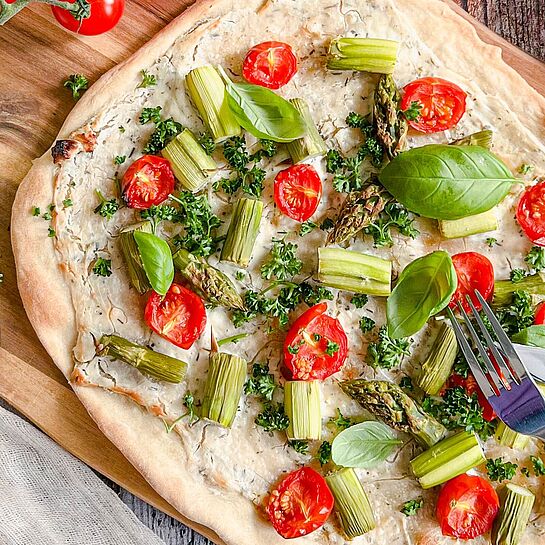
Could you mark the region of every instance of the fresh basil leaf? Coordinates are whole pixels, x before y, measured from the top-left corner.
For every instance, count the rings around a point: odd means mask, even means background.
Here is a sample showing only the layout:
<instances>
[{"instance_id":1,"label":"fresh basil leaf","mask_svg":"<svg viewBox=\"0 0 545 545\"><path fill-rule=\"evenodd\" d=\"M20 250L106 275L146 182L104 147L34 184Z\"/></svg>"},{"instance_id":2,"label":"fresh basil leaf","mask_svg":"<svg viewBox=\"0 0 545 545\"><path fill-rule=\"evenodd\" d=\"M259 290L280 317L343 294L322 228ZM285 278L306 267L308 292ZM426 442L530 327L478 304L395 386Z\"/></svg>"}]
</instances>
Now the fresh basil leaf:
<instances>
[{"instance_id":1,"label":"fresh basil leaf","mask_svg":"<svg viewBox=\"0 0 545 545\"><path fill-rule=\"evenodd\" d=\"M159 294L163 296L166 294L172 283L174 276L174 268L171 250L166 241L153 234L135 230L134 235L142 261L143 266L149 281L153 289Z\"/></svg>"},{"instance_id":2,"label":"fresh basil leaf","mask_svg":"<svg viewBox=\"0 0 545 545\"><path fill-rule=\"evenodd\" d=\"M513 341L520 344L542 348L545 348L545 325L533 325L524 329L512 336Z\"/></svg>"},{"instance_id":3,"label":"fresh basil leaf","mask_svg":"<svg viewBox=\"0 0 545 545\"><path fill-rule=\"evenodd\" d=\"M448 304L457 287L457 276L450 255L444 251L435 251L412 262L404 269L399 278L396 286L387 300L387 312L388 334L391 338L396 339L409 336L417 332L423 327L430 317L444 309Z\"/></svg>"},{"instance_id":4,"label":"fresh basil leaf","mask_svg":"<svg viewBox=\"0 0 545 545\"><path fill-rule=\"evenodd\" d=\"M434 144L411 149L396 156L379 174L380 183L402 204L411 211L425 217L446 220L453 220L482 213L492 208L504 199L515 180L507 166L494 155L487 150L478 146L455 146Z\"/></svg>"},{"instance_id":5,"label":"fresh basil leaf","mask_svg":"<svg viewBox=\"0 0 545 545\"><path fill-rule=\"evenodd\" d=\"M233 83L221 69L226 85L226 91L227 103L239 124L257 138L272 140L278 142L290 142L305 135L306 128L301 115L292 104L269 89L256 85L245 83Z\"/></svg>"},{"instance_id":6,"label":"fresh basil leaf","mask_svg":"<svg viewBox=\"0 0 545 545\"><path fill-rule=\"evenodd\" d=\"M335 464L345 467L367 468L367 469L375 467L389 456L396 446L402 444L402 441L397 439L391 429L383 423L372 421L367 421L355 425L343 431L334 438L332 445L332 459Z\"/></svg>"}]
</instances>

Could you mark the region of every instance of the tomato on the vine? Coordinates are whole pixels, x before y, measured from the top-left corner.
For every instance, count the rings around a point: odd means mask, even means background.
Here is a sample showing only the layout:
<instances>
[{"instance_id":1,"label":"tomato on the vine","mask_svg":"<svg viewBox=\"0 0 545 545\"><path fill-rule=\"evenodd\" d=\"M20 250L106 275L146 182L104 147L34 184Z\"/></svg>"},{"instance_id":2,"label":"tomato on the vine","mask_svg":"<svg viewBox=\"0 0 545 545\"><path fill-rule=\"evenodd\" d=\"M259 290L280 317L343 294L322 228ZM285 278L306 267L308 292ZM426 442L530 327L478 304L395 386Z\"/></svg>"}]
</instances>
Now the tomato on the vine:
<instances>
[{"instance_id":1,"label":"tomato on the vine","mask_svg":"<svg viewBox=\"0 0 545 545\"><path fill-rule=\"evenodd\" d=\"M436 507L436 515L441 527L443 535L465 540L473 539L488 532L491 527L499 509L499 501L496 491L489 482L482 477L463 474L447 482L441 490Z\"/></svg>"},{"instance_id":2,"label":"tomato on the vine","mask_svg":"<svg viewBox=\"0 0 545 545\"><path fill-rule=\"evenodd\" d=\"M494 272L492 263L484 255L474 252L464 252L451 256L458 280L458 286L449 304L450 308L457 309L457 303L460 302L465 310L469 312L470 308L469 304L465 298L468 294L477 310L480 310L481 305L475 294L475 290L479 291L486 301L492 296L494 288Z\"/></svg>"},{"instance_id":3,"label":"tomato on the vine","mask_svg":"<svg viewBox=\"0 0 545 545\"><path fill-rule=\"evenodd\" d=\"M545 246L545 180L538 183L525 189L519 201L516 213L516 219L527 237L535 244L541 246Z\"/></svg>"},{"instance_id":4,"label":"tomato on the vine","mask_svg":"<svg viewBox=\"0 0 545 545\"><path fill-rule=\"evenodd\" d=\"M132 163L126 171L121 182L121 186L123 199L129 208L142 209L147 209L164 201L174 189L175 185L175 180L173 172L169 162L164 158L153 155L144 155Z\"/></svg>"},{"instance_id":5,"label":"tomato on the vine","mask_svg":"<svg viewBox=\"0 0 545 545\"><path fill-rule=\"evenodd\" d=\"M303 222L309 219L315 212L319 204L322 193L322 183L318 174L313 166L306 164L297 164L279 172L276 176L274 182L274 199L281 212L285 215L299 222Z\"/></svg>"},{"instance_id":6,"label":"tomato on the vine","mask_svg":"<svg viewBox=\"0 0 545 545\"><path fill-rule=\"evenodd\" d=\"M292 380L323 380L340 370L346 359L348 348L347 337L340 323L337 319L325 314L327 307L327 303L319 303L309 309L296 319L286 337L283 350L285 364L292 375Z\"/></svg>"},{"instance_id":7,"label":"tomato on the vine","mask_svg":"<svg viewBox=\"0 0 545 545\"><path fill-rule=\"evenodd\" d=\"M251 48L248 52L243 63L243 77L250 83L273 89L277 89L289 82L297 70L297 60L290 45L282 42L268 41L259 44Z\"/></svg>"},{"instance_id":8,"label":"tomato on the vine","mask_svg":"<svg viewBox=\"0 0 545 545\"><path fill-rule=\"evenodd\" d=\"M432 77L426 77L414 81L405 86L401 106L402 111L409 110L414 102L419 106L419 111L417 116L408 120L409 125L415 130L426 133L433 133L443 131L451 128L458 123L465 111L467 94L457 85L444 79Z\"/></svg>"},{"instance_id":9,"label":"tomato on the vine","mask_svg":"<svg viewBox=\"0 0 545 545\"><path fill-rule=\"evenodd\" d=\"M334 498L324 478L314 470L308 467L302 467L286 476L272 492L269 498L266 510L274 529L283 537L287 539L301 537L310 533L319 528L325 523L333 508Z\"/></svg>"},{"instance_id":10,"label":"tomato on the vine","mask_svg":"<svg viewBox=\"0 0 545 545\"><path fill-rule=\"evenodd\" d=\"M59 23L65 28L73 32L84 35L96 35L101 34L110 30L117 24L123 13L125 5L125 0L87 0L90 9L90 13L89 17L80 19L74 16L77 12L82 13L85 9L85 3L78 11L77 6L73 12L56 6L51 7L54 16ZM67 0L76 6L83 3L79 0Z\"/></svg>"},{"instance_id":11,"label":"tomato on the vine","mask_svg":"<svg viewBox=\"0 0 545 545\"><path fill-rule=\"evenodd\" d=\"M206 324L206 313L204 305L200 297L190 290L179 284L173 283L164 297L154 291L150 294L145 308L144 317L147 324L155 332L175 345L185 349L190 348L203 332Z\"/></svg>"}]
</instances>

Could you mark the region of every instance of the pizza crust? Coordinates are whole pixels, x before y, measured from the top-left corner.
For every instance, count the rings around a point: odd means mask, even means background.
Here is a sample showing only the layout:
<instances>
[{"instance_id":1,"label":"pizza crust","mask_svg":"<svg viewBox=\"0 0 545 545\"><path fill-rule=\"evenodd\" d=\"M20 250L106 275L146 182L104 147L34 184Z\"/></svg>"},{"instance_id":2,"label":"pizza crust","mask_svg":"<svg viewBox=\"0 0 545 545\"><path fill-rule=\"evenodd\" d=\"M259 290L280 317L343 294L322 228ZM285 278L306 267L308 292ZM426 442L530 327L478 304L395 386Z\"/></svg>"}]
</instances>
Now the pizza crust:
<instances>
[{"instance_id":1,"label":"pizza crust","mask_svg":"<svg viewBox=\"0 0 545 545\"><path fill-rule=\"evenodd\" d=\"M165 434L161 422L127 399L96 388L74 386L74 390L100 428L163 497L185 516L216 531L218 536L211 536L216 542L237 545L264 543L272 545L284 543L267 521L258 515L254 506L240 495L223 491L221 495L190 473L181 462L189 456L176 434ZM49 151L36 160L18 190L12 212L12 241L17 270L18 284L25 309L40 340L56 364L68 379L73 367L72 352L77 336L75 316L70 294L63 272L60 268L52 240L47 237L46 222L36 222L29 212L35 203L53 201L55 170ZM427 44L448 66L456 66L463 74L463 63L471 69L486 60L486 68L479 83L485 92L494 93L516 113L527 121L528 128L543 140L545 136L545 99L527 84L524 79L502 61L500 49L483 43L477 36L474 28L439 0L420 0L416 9L414 0L397 0L396 6L412 23L415 28L428 33ZM87 123L90 117L124 94L134 89L140 78L140 73L159 57L182 35L190 44L212 28L220 17L239 5L231 0L199 1L171 23L135 54L100 78L83 96L68 116L59 133L59 139ZM255 0L245 3L266 15L269 0L264 3ZM308 543L322 543L322 537L312 534L303 539ZM456 36L455 47L444 36ZM342 542L340 536L332 537L331 542ZM365 542L376 543L371 534ZM436 543L442 543L438 535Z\"/></svg>"}]
</instances>

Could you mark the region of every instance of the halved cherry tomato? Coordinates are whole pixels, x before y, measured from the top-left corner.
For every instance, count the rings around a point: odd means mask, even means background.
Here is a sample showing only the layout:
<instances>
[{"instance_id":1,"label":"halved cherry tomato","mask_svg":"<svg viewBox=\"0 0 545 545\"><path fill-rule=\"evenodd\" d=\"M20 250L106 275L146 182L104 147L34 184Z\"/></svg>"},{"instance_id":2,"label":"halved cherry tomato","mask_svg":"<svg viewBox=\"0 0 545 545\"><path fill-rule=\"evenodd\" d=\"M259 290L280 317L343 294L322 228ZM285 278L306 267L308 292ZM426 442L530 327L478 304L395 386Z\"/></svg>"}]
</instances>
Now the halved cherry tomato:
<instances>
[{"instance_id":1,"label":"halved cherry tomato","mask_svg":"<svg viewBox=\"0 0 545 545\"><path fill-rule=\"evenodd\" d=\"M470 311L470 307L465 295L469 295L477 310L480 310L481 305L475 294L475 290L479 291L483 297L487 300L491 297L494 287L494 272L492 264L484 255L474 252L464 252L452 256L452 260L457 274L458 282L457 288L449 304L450 308L457 309L457 303L460 302L466 311Z\"/></svg>"},{"instance_id":2,"label":"halved cherry tomato","mask_svg":"<svg viewBox=\"0 0 545 545\"><path fill-rule=\"evenodd\" d=\"M492 422L497 416L494 410L481 390L478 386L476 380L470 372L467 378L463 377L454 372L449 378L444 389L452 388L458 386L464 389L467 394L471 397L475 392L477 395L477 400L483 411L482 415L485 421Z\"/></svg>"},{"instance_id":3,"label":"halved cherry tomato","mask_svg":"<svg viewBox=\"0 0 545 545\"><path fill-rule=\"evenodd\" d=\"M70 11L52 5L52 11L55 18L64 28L82 35L96 35L101 34L110 30L118 23L123 13L125 5L125 0L88 0L90 7L90 17L78 21ZM75 3L75 0L67 0L71 3Z\"/></svg>"},{"instance_id":4,"label":"halved cherry tomato","mask_svg":"<svg viewBox=\"0 0 545 545\"><path fill-rule=\"evenodd\" d=\"M283 537L287 539L304 536L319 528L325 523L331 512L334 504L334 498L324 478L314 470L308 467L303 467L287 475L272 492L269 498L266 510L273 527Z\"/></svg>"},{"instance_id":5,"label":"halved cherry tomato","mask_svg":"<svg viewBox=\"0 0 545 545\"><path fill-rule=\"evenodd\" d=\"M203 302L195 293L181 285L173 283L164 297L154 291L150 294L146 305L144 315L145 321L152 330L175 345L185 349L190 348L203 332L206 324L206 314Z\"/></svg>"},{"instance_id":6,"label":"halved cherry tomato","mask_svg":"<svg viewBox=\"0 0 545 545\"><path fill-rule=\"evenodd\" d=\"M516 214L516 219L527 237L535 244L541 246L545 246L545 180L530 187L526 188L519 201Z\"/></svg>"},{"instance_id":7,"label":"halved cherry tomato","mask_svg":"<svg viewBox=\"0 0 545 545\"><path fill-rule=\"evenodd\" d=\"M545 325L545 302L542 302L537 306L534 321L534 325Z\"/></svg>"},{"instance_id":8,"label":"halved cherry tomato","mask_svg":"<svg viewBox=\"0 0 545 545\"><path fill-rule=\"evenodd\" d=\"M499 500L496 492L492 485L482 477L463 474L447 482L441 490L436 507L436 515L441 527L443 535L449 536L465 540L473 539L488 532L499 510Z\"/></svg>"},{"instance_id":9,"label":"halved cherry tomato","mask_svg":"<svg viewBox=\"0 0 545 545\"><path fill-rule=\"evenodd\" d=\"M296 319L289 331L284 342L284 363L293 376L293 380L323 380L339 370L345 362L348 350L348 344L347 337L340 323L337 319L325 314L327 307L327 303L319 303L309 309Z\"/></svg>"},{"instance_id":10,"label":"halved cherry tomato","mask_svg":"<svg viewBox=\"0 0 545 545\"><path fill-rule=\"evenodd\" d=\"M175 185L175 178L169 162L165 159L154 155L144 155L132 163L124 174L121 184L123 198L128 207L138 209L147 209L164 201L174 189Z\"/></svg>"},{"instance_id":11,"label":"halved cherry tomato","mask_svg":"<svg viewBox=\"0 0 545 545\"><path fill-rule=\"evenodd\" d=\"M405 86L401 106L402 111L410 108L413 102L417 102L421 107L418 118L408 121L409 125L415 130L426 133L433 133L446 130L457 124L465 112L467 94L456 84L440 78L426 77L412 82Z\"/></svg>"},{"instance_id":12,"label":"halved cherry tomato","mask_svg":"<svg viewBox=\"0 0 545 545\"><path fill-rule=\"evenodd\" d=\"M319 176L315 168L307 164L297 164L279 172L275 177L274 186L274 199L276 204L283 214L299 222L303 222L310 218L317 208L321 198L322 192L322 184Z\"/></svg>"},{"instance_id":13,"label":"halved cherry tomato","mask_svg":"<svg viewBox=\"0 0 545 545\"><path fill-rule=\"evenodd\" d=\"M253 84L263 86L272 89L277 89L289 82L297 70L297 60L290 45L282 42L268 41L257 45L251 48L244 59L243 66L243 77L249 82Z\"/></svg>"}]
</instances>

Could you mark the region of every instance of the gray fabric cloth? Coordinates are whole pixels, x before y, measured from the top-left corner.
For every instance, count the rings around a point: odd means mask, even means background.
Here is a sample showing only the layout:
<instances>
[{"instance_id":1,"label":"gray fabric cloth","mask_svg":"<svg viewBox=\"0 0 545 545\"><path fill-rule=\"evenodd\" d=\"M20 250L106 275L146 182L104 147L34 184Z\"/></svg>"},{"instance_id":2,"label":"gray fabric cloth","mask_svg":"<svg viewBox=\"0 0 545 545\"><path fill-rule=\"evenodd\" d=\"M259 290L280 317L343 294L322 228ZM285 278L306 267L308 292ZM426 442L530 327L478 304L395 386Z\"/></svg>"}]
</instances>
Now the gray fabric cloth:
<instances>
[{"instance_id":1,"label":"gray fabric cloth","mask_svg":"<svg viewBox=\"0 0 545 545\"><path fill-rule=\"evenodd\" d=\"M0 544L8 545L164 545L163 541L139 521L115 494L87 467L35 428L12 413L0 408Z\"/></svg>"}]
</instances>

